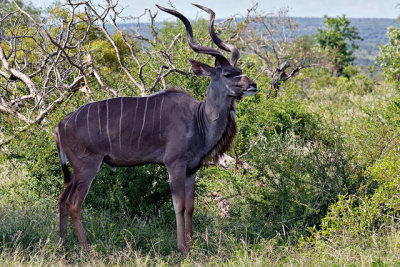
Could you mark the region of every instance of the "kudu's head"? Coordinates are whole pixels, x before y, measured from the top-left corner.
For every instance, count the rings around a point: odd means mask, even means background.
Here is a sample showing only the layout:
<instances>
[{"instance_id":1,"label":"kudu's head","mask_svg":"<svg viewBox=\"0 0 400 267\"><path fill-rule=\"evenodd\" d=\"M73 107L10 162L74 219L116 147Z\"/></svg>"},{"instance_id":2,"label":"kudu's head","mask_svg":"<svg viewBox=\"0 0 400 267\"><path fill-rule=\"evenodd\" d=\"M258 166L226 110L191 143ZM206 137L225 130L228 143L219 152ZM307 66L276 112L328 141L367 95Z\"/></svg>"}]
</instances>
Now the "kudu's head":
<instances>
[{"instance_id":1,"label":"kudu's head","mask_svg":"<svg viewBox=\"0 0 400 267\"><path fill-rule=\"evenodd\" d=\"M230 60L226 59L221 52L213 48L199 45L193 41L193 33L191 25L187 18L177 11L169 9L156 5L161 10L171 14L179 18L184 23L186 30L188 43L195 52L211 55L215 58L215 66L213 67L201 62L189 58L194 73L199 76L209 76L211 79L211 88L218 90L218 94L226 95L237 98L254 95L258 91L256 83L242 73L242 70L236 66L238 60L240 56L239 50L234 46L223 42L216 34L214 30L214 25L215 13L210 9L196 4L192 4L210 14L210 18L208 23L209 33L214 43L220 48L231 53Z\"/></svg>"}]
</instances>

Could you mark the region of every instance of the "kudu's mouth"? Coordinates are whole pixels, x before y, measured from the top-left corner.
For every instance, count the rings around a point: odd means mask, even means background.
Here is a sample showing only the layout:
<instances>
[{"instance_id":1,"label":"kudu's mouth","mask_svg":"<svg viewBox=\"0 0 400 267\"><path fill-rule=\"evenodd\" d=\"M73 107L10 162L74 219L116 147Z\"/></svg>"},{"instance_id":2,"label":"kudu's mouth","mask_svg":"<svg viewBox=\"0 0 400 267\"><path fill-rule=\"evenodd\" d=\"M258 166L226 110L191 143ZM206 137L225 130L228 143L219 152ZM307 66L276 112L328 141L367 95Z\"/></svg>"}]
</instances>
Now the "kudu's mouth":
<instances>
[{"instance_id":1,"label":"kudu's mouth","mask_svg":"<svg viewBox=\"0 0 400 267\"><path fill-rule=\"evenodd\" d=\"M243 97L255 95L258 91L258 88L253 86L249 88L245 91L244 90Z\"/></svg>"}]
</instances>

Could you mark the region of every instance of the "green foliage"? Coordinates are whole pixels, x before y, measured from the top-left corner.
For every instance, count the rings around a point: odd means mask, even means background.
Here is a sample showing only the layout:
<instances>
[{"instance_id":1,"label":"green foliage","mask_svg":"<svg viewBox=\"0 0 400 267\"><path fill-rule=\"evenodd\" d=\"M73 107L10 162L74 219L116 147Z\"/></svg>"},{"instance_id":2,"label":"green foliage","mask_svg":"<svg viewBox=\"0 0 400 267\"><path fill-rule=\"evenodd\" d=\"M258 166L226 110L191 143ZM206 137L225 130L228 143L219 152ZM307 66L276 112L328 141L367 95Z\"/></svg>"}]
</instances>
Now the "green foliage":
<instances>
[{"instance_id":1,"label":"green foliage","mask_svg":"<svg viewBox=\"0 0 400 267\"><path fill-rule=\"evenodd\" d=\"M53 135L48 133L47 129L37 125L33 125L29 130L23 133L13 140L8 147L8 152L3 153L0 162L3 164L8 161L14 159L24 163L31 178L29 181L28 186L42 196L50 196L56 198L60 192L62 185L62 179L60 175L60 166L57 152L54 141ZM54 129L57 117L52 117L53 121L49 123L54 127L48 127Z\"/></svg>"},{"instance_id":2,"label":"green foliage","mask_svg":"<svg viewBox=\"0 0 400 267\"><path fill-rule=\"evenodd\" d=\"M341 196L338 201L329 208L329 211L322 221L321 228L318 232L313 231L313 238L317 238L323 237L331 239L344 234L349 235L356 239L361 239L366 236L370 236L377 232L384 227L398 221L400 210L400 197L398 193L400 186L400 176L398 171L400 166L399 154L398 150L391 153L383 157L367 170L366 174L371 176L379 185L374 194L359 198L355 195Z\"/></svg>"},{"instance_id":3,"label":"green foliage","mask_svg":"<svg viewBox=\"0 0 400 267\"><path fill-rule=\"evenodd\" d=\"M321 240L331 240L336 245L341 246L341 237L345 236L352 240L363 243L367 242L377 234L381 234L389 227L398 222L400 211L400 200L398 192L400 187L399 164L399 141L398 137L400 109L397 104L398 95L384 109L379 109L369 106L363 107L367 117L357 122L358 127L346 129L350 133L348 143L352 144L355 154L353 161L363 168L362 173L363 180L356 191L340 196L338 201L331 206L326 216L322 221L320 230L312 229L309 242L314 243ZM370 188L367 190L363 189L363 185Z\"/></svg>"},{"instance_id":4,"label":"green foliage","mask_svg":"<svg viewBox=\"0 0 400 267\"><path fill-rule=\"evenodd\" d=\"M41 14L41 10L32 5L33 4L29 1L16 0L15 2L23 9L36 19L38 19L39 18ZM17 10L17 8L13 2L14 1L6 0L2 0L0 3L0 11L1 9L0 15L0 19L1 19L7 14ZM11 26L6 19L4 22L2 19L1 22L2 27L6 27ZM10 15L15 16L15 13Z\"/></svg>"},{"instance_id":5,"label":"green foliage","mask_svg":"<svg viewBox=\"0 0 400 267\"><path fill-rule=\"evenodd\" d=\"M115 75L118 71L120 67L117 56L114 49L112 45L108 40L99 38L99 39L93 41L90 46L90 50L92 51L95 62L105 71ZM123 59L130 59L130 54L129 47L124 43L120 34L117 32L112 35L113 42L115 42L119 50L120 57Z\"/></svg>"},{"instance_id":6,"label":"green foliage","mask_svg":"<svg viewBox=\"0 0 400 267\"><path fill-rule=\"evenodd\" d=\"M290 88L286 88L285 92L277 98L265 100L264 91L254 98L242 100L238 106L238 124L240 128L235 150L246 164L238 171L230 169L224 171L216 169L203 170L200 175L200 185L207 188L206 192L214 191L221 192L230 200L232 213L242 218L247 216L253 218L252 231L260 231L259 235L265 237L281 231L302 233L307 227L318 224L325 215L330 205L336 201L338 193L353 192L358 186L359 181L355 178L355 166L350 163L350 154L342 131L335 125L331 125L317 114L309 110L300 96L299 88L292 84Z\"/></svg>"},{"instance_id":7,"label":"green foliage","mask_svg":"<svg viewBox=\"0 0 400 267\"><path fill-rule=\"evenodd\" d=\"M253 178L254 184L259 186L252 199L255 213L262 216L269 221L275 221L294 231L302 231L305 227L317 224L325 214L330 204L335 201L338 193L348 191L351 182L349 175L348 156L339 132L333 129L322 131L319 127L323 121L319 121L310 114L308 118L295 113L290 114L281 112L277 114L279 118L287 116L287 124L280 125L279 129L284 131L268 136L262 137L249 156L251 164L256 169Z\"/></svg>"},{"instance_id":8,"label":"green foliage","mask_svg":"<svg viewBox=\"0 0 400 267\"><path fill-rule=\"evenodd\" d=\"M354 61L355 58L353 54L356 49L358 49L358 45L356 43L357 40L363 40L359 35L358 30L354 26L350 26L350 22L345 15L335 18L329 17L325 15L324 23L325 29L318 29L318 32L315 37L318 44L329 53L330 57L332 57L333 71L334 75L343 75L343 69Z\"/></svg>"},{"instance_id":9,"label":"green foliage","mask_svg":"<svg viewBox=\"0 0 400 267\"><path fill-rule=\"evenodd\" d=\"M95 180L92 185L90 192L87 197L86 203L91 206L96 210L106 208L114 210L116 214L124 213L133 215L150 216L158 213L160 209L164 208L165 204L170 204L170 190L168 180L168 173L164 167L155 165L145 165L145 166L130 168L121 168L114 172L108 168L103 168L101 172L97 175ZM170 208L170 205L166 207Z\"/></svg>"},{"instance_id":10,"label":"green foliage","mask_svg":"<svg viewBox=\"0 0 400 267\"><path fill-rule=\"evenodd\" d=\"M386 77L389 81L393 81L395 84L397 89L400 90L400 32L400 28L388 27L387 34L389 38L389 42L385 45L381 46L379 54L377 59Z\"/></svg>"}]
</instances>

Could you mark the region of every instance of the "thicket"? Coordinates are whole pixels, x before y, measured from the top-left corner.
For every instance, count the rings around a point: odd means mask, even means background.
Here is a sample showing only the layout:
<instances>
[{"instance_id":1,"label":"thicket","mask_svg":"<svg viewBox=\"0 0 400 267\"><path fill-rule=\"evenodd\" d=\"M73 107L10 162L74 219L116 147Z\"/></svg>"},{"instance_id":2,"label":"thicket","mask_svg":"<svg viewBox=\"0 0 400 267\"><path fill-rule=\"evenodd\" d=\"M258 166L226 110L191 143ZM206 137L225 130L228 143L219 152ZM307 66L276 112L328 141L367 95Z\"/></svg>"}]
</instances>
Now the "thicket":
<instances>
[{"instance_id":1,"label":"thicket","mask_svg":"<svg viewBox=\"0 0 400 267\"><path fill-rule=\"evenodd\" d=\"M373 70L348 64L339 70L343 76L337 77L323 63L331 55L316 44L316 39L295 39L281 40L289 52L274 55L268 48L257 54L255 50L263 35L257 36L246 50L242 37L251 32L251 24L228 21L221 36L244 50L239 65L247 75L256 81L260 90L258 94L237 102L238 134L234 148L229 154L234 160L225 166L204 166L197 177L194 245L191 258L174 255L174 219L166 170L161 166L151 165L113 170L104 167L95 180L85 202L83 215L94 249L91 256L113 255L99 264L130 264L134 258L137 264L197 264L242 264L304 263L308 253L318 253L330 246L334 249L349 247L354 243L369 247L379 235L385 241L384 231L390 229L395 239L398 234L396 226L400 216L399 179L400 101L395 70L396 59L387 57L400 40L393 29L389 30L390 43L382 48L380 59L387 82ZM148 94L168 86L182 88L198 99L204 99L208 80L190 74L189 56L212 65L210 57L196 55L186 44L184 27L179 23L164 23L152 40L124 39L130 37L116 31L109 35L114 44L103 34L100 26L92 27L89 38L80 45L89 52L92 66L99 75L87 75L83 88L70 93L38 123L15 118L17 112L29 119L41 114L33 98L25 102L26 89L23 83L0 74L0 96L13 105L14 113L0 112L2 141L14 136L7 144L1 146L0 209L0 256L7 263L12 252L20 260L26 252L57 261L57 197L63 187L60 166L53 138L53 130L60 119L86 102L115 96ZM206 21L193 22L195 37L198 42L210 45ZM49 21L63 23L71 17L67 9L58 6L50 11ZM58 96L57 77L55 81L41 101L51 104ZM121 71L121 63L116 55L116 46L124 65L138 82L149 87L144 91L134 85L127 72ZM75 251L60 261L79 263L80 259ZM10 54L12 46L4 37L0 41L3 50ZM72 85L78 74L68 76L61 82ZM306 55L309 60L304 66L298 59ZM38 87L49 83L35 77ZM277 60L266 61L259 55L267 55ZM25 30L35 26L28 23L18 30ZM24 54L16 53L14 59L23 60ZM0 37L16 31L2 30ZM39 66L41 61L38 56L32 65ZM277 47L267 37L266 44ZM67 64L67 56L59 64ZM289 80L283 77L294 72ZM74 236L71 226L69 236ZM93 265L100 262L84 262ZM58 71L69 69L65 66Z\"/></svg>"}]
</instances>

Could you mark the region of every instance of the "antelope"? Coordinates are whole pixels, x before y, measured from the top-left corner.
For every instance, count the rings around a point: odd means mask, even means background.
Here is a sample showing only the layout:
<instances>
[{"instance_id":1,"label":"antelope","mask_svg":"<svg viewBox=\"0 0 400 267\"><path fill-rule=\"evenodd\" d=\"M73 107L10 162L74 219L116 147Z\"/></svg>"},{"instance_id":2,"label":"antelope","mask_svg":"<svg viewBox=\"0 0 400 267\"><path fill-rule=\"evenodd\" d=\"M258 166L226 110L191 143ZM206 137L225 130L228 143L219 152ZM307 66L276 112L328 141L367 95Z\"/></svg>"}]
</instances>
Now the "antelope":
<instances>
[{"instance_id":1,"label":"antelope","mask_svg":"<svg viewBox=\"0 0 400 267\"><path fill-rule=\"evenodd\" d=\"M156 5L161 10L179 18L185 26L188 44L195 52L210 55L216 59L214 67L189 58L194 75L211 77L205 101L201 102L181 91L166 89L145 97L121 97L85 104L63 118L55 128L55 138L64 178L65 189L59 197L60 221L60 241L66 245L68 213L70 215L81 247L86 247L88 243L81 219L82 205L94 178L104 163L112 167L132 166L153 163L164 165L168 172L173 204L176 216L177 238L177 247L179 251L186 251L192 244L192 216L194 209L194 194L196 173L206 159L217 159L230 148L236 134L235 113L235 100L243 97L253 95L258 91L256 83L246 76L236 65L240 55L239 50L234 46L223 42L214 31L215 14L211 9L194 4L197 7L209 13L210 17L208 24L209 33L212 40L218 47L231 53L229 61L218 49L199 45L193 39L192 27L187 18L177 11ZM67 160L74 171L72 176L67 166Z\"/></svg>"}]
</instances>

